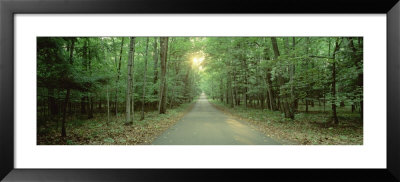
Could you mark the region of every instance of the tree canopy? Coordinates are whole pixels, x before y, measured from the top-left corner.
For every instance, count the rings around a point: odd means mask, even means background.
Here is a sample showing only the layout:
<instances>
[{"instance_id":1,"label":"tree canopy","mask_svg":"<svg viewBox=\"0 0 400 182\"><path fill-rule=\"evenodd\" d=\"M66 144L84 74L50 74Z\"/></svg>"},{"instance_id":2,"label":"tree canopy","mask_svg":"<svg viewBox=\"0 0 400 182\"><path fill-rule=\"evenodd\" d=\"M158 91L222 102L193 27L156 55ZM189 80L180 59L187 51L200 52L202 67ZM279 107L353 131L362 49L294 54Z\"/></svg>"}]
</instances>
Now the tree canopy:
<instances>
[{"instance_id":1,"label":"tree canopy","mask_svg":"<svg viewBox=\"0 0 400 182\"><path fill-rule=\"evenodd\" d=\"M107 114L107 121L111 123L110 116L124 118L126 126L137 120L145 119L145 111L156 111L160 114L166 114L168 110L193 101L202 91L211 99L225 104L231 108L239 107L254 108L282 113L282 117L293 121L300 112L310 112L310 108L318 103L319 111L329 113L329 125L339 125L341 118L337 115L343 110L348 110L354 113L359 113L359 121L363 120L363 37L357 37L37 37L37 104L38 126L44 125L49 121L57 123L61 122L61 137L67 136L66 125L70 116L78 116L90 119L97 113ZM135 111L141 112L140 118L135 118Z\"/></svg>"}]
</instances>

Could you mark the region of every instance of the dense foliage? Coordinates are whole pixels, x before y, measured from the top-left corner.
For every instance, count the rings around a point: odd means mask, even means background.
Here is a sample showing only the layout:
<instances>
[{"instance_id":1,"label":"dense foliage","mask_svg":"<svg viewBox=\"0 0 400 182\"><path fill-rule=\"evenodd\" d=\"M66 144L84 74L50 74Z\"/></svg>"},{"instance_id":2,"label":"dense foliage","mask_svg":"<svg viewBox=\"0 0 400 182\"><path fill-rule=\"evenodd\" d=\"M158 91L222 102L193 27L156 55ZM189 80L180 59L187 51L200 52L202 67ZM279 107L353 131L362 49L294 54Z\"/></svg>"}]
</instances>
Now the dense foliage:
<instances>
[{"instance_id":1,"label":"dense foliage","mask_svg":"<svg viewBox=\"0 0 400 182\"><path fill-rule=\"evenodd\" d=\"M168 109L175 108L182 104L190 102L203 91L212 99L233 108L239 107L260 109L267 112L280 112L285 119L293 121L300 112L309 113L317 103L319 111L329 112L329 125L336 125L340 123L339 111L358 113L358 121L362 121L363 105L363 38L359 37L37 37L37 108L38 128L53 123L61 127L60 133L62 137L67 136L66 125L72 116L91 120L97 114L103 114L107 119L107 123L113 122L110 117L123 118L125 125L144 120L147 112L156 111L160 114L165 114ZM140 117L135 116L135 112L140 112Z\"/></svg>"},{"instance_id":2,"label":"dense foliage","mask_svg":"<svg viewBox=\"0 0 400 182\"><path fill-rule=\"evenodd\" d=\"M331 109L331 120L334 125L339 123L336 107L351 106L351 112L359 112L362 120L363 106L363 39L350 37L272 37L268 38L250 37L228 37L226 38L207 38L203 41L206 57L204 64L205 70L202 75L204 79L202 85L204 91L214 99L218 99L233 107L241 105L255 107L282 112L286 118L294 119L300 104L305 105L307 113L310 105L314 107L314 103L323 104L323 109L327 104Z\"/></svg>"},{"instance_id":3,"label":"dense foliage","mask_svg":"<svg viewBox=\"0 0 400 182\"><path fill-rule=\"evenodd\" d=\"M150 37L81 37L77 38L67 37L37 37L37 107L38 127L49 122L57 123L61 122L62 136L66 136L65 124L68 120L68 116L77 115L91 119L94 113L108 113L108 118L112 115L119 115L137 111L143 111L140 119L144 119L144 111L165 109L159 112L164 114L167 108L172 108L191 101L200 93L198 70L192 66L192 58L196 53L197 48L191 38L185 37L164 38ZM127 118L127 123L137 120L132 113L132 118ZM164 96L160 96L160 90L165 90ZM166 45L159 45L166 38ZM160 104L161 97L166 100Z\"/></svg>"}]
</instances>

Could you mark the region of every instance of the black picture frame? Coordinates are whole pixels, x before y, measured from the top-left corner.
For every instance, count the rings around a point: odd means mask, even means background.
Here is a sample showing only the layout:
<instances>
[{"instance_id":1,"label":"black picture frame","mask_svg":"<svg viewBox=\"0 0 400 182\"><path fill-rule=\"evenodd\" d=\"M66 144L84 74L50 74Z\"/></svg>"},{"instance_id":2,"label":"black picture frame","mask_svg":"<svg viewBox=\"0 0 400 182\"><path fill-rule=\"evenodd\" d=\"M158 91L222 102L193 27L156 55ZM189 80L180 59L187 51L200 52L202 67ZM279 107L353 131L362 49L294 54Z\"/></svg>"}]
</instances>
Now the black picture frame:
<instances>
[{"instance_id":1,"label":"black picture frame","mask_svg":"<svg viewBox=\"0 0 400 182\"><path fill-rule=\"evenodd\" d=\"M345 0L328 1L312 0L297 1L293 0L271 0L267 1L255 0L240 1L236 0L222 0L218 1L208 0L187 1L181 0L171 0L167 1L157 0L80 0L28 0L20 1L0 0L0 119L0 179L7 181L163 181L167 180L174 181L223 181L231 179L245 181L255 180L272 181L290 181L294 180L301 181L400 181L400 154L399 145L400 141L399 106L399 82L400 74L399 70L400 42L399 30L400 4L397 0L379 1ZM97 169L14 169L14 51L14 14L31 14L33 13L66 13L71 14L104 13L233 13L370 13L387 14L387 169L382 169Z\"/></svg>"}]
</instances>

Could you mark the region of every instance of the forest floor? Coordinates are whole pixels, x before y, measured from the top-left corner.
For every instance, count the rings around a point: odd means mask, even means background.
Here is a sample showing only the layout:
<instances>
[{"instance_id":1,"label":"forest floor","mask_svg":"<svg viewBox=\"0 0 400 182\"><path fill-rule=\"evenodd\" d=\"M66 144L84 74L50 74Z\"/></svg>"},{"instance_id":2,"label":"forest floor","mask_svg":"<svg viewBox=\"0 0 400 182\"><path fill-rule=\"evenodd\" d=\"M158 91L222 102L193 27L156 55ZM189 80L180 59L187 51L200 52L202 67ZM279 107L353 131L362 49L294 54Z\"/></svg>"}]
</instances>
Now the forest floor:
<instances>
[{"instance_id":1,"label":"forest floor","mask_svg":"<svg viewBox=\"0 0 400 182\"><path fill-rule=\"evenodd\" d=\"M242 106L231 108L223 103L215 100L209 99L210 104L211 103L217 108L240 119L248 122L259 131L276 140L285 141L289 144L306 145L363 145L363 125L358 114L357 113L345 112L338 112L338 117L340 121L340 124L336 126L327 125L327 121L329 118L329 112L310 111L309 113L301 112L297 113L294 120L287 119L278 111L271 111L264 109L264 110L257 108L246 108Z\"/></svg>"},{"instance_id":2,"label":"forest floor","mask_svg":"<svg viewBox=\"0 0 400 182\"><path fill-rule=\"evenodd\" d=\"M107 122L107 114L97 114L91 119L80 119L76 117L69 118L67 122L67 137L64 139L61 138L61 126L57 128L55 121L39 127L37 135L37 144L40 145L124 145L149 144L166 130L182 118L186 113L190 111L194 104L195 98L194 101L190 103L183 104L178 107L171 109L167 109L167 114L160 114L156 111L146 112L144 120L138 121L141 112L135 111L135 122L131 125L124 125L125 119L124 115L110 117L110 122Z\"/></svg>"}]
</instances>

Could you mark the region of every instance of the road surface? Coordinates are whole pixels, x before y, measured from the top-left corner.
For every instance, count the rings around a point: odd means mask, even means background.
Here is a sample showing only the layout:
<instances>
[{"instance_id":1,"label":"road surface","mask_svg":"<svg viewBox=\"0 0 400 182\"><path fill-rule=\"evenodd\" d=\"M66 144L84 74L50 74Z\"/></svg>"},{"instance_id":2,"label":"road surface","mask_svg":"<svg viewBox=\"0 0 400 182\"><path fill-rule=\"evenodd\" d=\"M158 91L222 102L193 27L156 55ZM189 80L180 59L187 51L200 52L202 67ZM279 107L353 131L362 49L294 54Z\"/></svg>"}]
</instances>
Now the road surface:
<instances>
[{"instance_id":1,"label":"road surface","mask_svg":"<svg viewBox=\"0 0 400 182\"><path fill-rule=\"evenodd\" d=\"M278 145L279 143L250 127L243 121L237 120L217 109L209 103L205 95L203 93L195 104L192 110L186 114L183 118L152 142L155 145Z\"/></svg>"}]
</instances>

